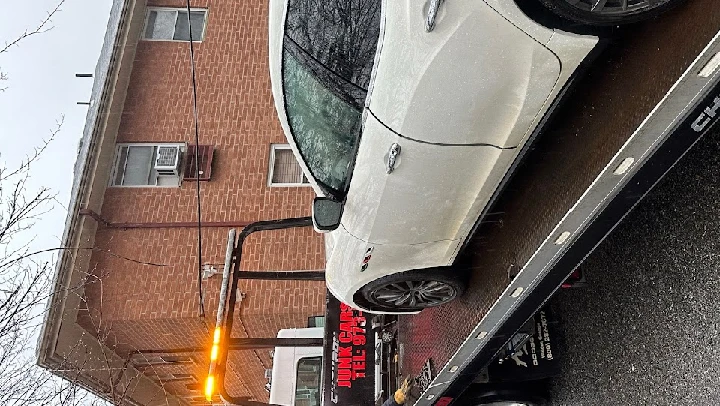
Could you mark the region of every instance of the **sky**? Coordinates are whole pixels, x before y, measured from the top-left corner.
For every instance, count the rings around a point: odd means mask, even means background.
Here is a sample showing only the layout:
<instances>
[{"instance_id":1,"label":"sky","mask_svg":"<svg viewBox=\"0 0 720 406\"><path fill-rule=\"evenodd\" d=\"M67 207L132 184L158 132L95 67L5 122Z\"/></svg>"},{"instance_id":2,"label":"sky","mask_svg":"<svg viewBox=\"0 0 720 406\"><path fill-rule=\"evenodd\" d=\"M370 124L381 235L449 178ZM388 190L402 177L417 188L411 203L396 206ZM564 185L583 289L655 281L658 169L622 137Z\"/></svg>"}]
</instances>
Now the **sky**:
<instances>
[{"instance_id":1,"label":"sky","mask_svg":"<svg viewBox=\"0 0 720 406\"><path fill-rule=\"evenodd\" d=\"M72 180L72 170L83 129L88 106L75 104L79 101L89 101L93 78L76 78L75 73L93 73L98 59L107 23L112 0L67 0L53 19L48 32L30 37L0 56L0 69L9 79L0 83L0 87L8 87L0 96L0 161L4 161L11 168L49 136L57 121L64 117L62 128L51 145L31 171L30 187L47 186L57 193L58 205L43 218L42 227L34 230L38 235L35 245L41 248L57 246L62 235ZM59 0L6 1L0 16L0 44L4 44L16 38L26 30L35 28L57 4Z\"/></svg>"},{"instance_id":2,"label":"sky","mask_svg":"<svg viewBox=\"0 0 720 406\"><path fill-rule=\"evenodd\" d=\"M73 167L85 122L88 106L78 105L78 101L89 102L93 78L76 78L75 73L93 73L98 59L107 25L112 0L66 0L48 27L52 27L49 31L29 37L0 56L0 70L9 80L0 81L0 88L8 88L0 94L0 163L11 169L17 167L23 158L30 154L48 138L60 119L64 117L62 127L49 147L31 168L28 184L29 194L41 187L47 187L57 194L57 202L53 210L45 214L32 230L27 231L21 240L35 238L30 249L37 250L60 246L73 178ZM61 0L33 0L11 1L3 1L3 10L0 14L0 49L27 30L32 30L40 24ZM58 254L48 254L44 261L52 261Z\"/></svg>"}]
</instances>

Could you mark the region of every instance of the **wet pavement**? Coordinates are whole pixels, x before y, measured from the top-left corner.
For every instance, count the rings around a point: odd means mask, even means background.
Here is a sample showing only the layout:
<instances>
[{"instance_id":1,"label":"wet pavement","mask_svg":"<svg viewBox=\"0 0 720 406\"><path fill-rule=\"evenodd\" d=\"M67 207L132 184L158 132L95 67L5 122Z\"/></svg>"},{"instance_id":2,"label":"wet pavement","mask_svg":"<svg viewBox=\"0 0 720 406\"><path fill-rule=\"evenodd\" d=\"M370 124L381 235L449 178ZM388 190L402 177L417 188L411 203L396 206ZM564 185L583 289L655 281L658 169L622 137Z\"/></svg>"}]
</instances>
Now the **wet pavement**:
<instances>
[{"instance_id":1,"label":"wet pavement","mask_svg":"<svg viewBox=\"0 0 720 406\"><path fill-rule=\"evenodd\" d=\"M541 136L508 186L500 200L470 246L465 259L472 272L470 287L463 297L447 305L423 311L419 315L400 318L400 337L403 347L401 361L403 373L418 374L426 359L432 359L438 369L444 365L509 283L508 272L511 265L524 264L547 235L642 121L720 28L720 8L715 0L691 0L688 4L655 21L620 31L582 79L570 98L561 108L549 131Z\"/></svg>"},{"instance_id":2,"label":"wet pavement","mask_svg":"<svg viewBox=\"0 0 720 406\"><path fill-rule=\"evenodd\" d=\"M553 383L554 405L720 405L720 130L716 130L701 140L591 256L583 266L589 284L588 288L562 291L557 297L564 327L567 349L562 359L563 375Z\"/></svg>"}]
</instances>

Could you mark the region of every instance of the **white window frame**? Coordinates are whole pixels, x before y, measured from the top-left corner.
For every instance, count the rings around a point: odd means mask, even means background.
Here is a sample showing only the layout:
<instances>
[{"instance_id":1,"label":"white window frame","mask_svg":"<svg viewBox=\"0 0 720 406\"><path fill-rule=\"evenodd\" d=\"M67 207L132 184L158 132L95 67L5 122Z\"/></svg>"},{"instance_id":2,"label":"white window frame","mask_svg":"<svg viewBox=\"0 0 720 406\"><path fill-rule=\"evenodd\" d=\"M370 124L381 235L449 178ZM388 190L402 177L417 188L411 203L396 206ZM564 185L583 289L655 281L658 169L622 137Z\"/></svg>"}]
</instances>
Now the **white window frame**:
<instances>
[{"instance_id":1,"label":"white window frame","mask_svg":"<svg viewBox=\"0 0 720 406\"><path fill-rule=\"evenodd\" d=\"M275 151L280 149L283 150L290 150L292 149L289 144L271 144L271 148L268 168L268 179L267 184L271 187L309 187L312 185L309 183L275 183L272 181L274 173L275 159ZM303 171L303 175L306 179L307 177Z\"/></svg>"},{"instance_id":2,"label":"white window frame","mask_svg":"<svg viewBox=\"0 0 720 406\"><path fill-rule=\"evenodd\" d=\"M179 173L177 177L178 181L177 185L160 185L156 184L142 185L116 185L114 182L117 174L120 169L120 163L119 161L120 151L122 147L142 146L151 146L155 147L164 146L179 146L182 154L184 154L187 148L185 143L172 143L150 142L144 143L117 143L116 146L113 159L113 165L108 184L109 187L120 188L170 188L179 187L182 185L183 177L183 161L180 162ZM158 176L171 177L175 177L170 175L160 175Z\"/></svg>"},{"instance_id":3,"label":"white window frame","mask_svg":"<svg viewBox=\"0 0 720 406\"><path fill-rule=\"evenodd\" d=\"M181 7L148 7L146 13L141 36L141 40L145 41L178 42L189 42L186 40L166 39L152 38L146 38L147 26L149 21L150 11L172 11L176 12L181 11L187 11L187 8ZM201 39L197 39L193 38L193 43L198 43L204 41L207 29L208 13L208 8L191 8L190 12L199 12L201 11L205 13L205 17L203 21L203 30L201 35Z\"/></svg>"},{"instance_id":4,"label":"white window frame","mask_svg":"<svg viewBox=\"0 0 720 406\"><path fill-rule=\"evenodd\" d=\"M135 366L145 367L152 366L166 365L170 366L175 365L181 365L196 364L197 362L193 356L178 356L166 353L162 354L134 354L131 358L131 363ZM169 358L176 357L184 357L189 359L186 361L167 361L165 357Z\"/></svg>"}]
</instances>

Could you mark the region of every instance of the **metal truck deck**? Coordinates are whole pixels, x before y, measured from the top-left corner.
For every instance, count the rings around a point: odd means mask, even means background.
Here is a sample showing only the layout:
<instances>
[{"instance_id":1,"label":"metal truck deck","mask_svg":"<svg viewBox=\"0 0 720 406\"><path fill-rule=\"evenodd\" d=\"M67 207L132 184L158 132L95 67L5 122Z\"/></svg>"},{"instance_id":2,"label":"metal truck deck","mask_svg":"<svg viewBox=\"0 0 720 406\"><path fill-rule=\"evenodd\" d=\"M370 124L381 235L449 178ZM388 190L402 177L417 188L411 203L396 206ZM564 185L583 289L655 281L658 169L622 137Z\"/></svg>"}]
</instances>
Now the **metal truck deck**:
<instances>
[{"instance_id":1,"label":"metal truck deck","mask_svg":"<svg viewBox=\"0 0 720 406\"><path fill-rule=\"evenodd\" d=\"M720 108L713 109L715 98L720 96L720 71L703 72L703 68L720 52L720 9L714 0L695 0L659 19L617 32L607 47L582 76L548 128L534 144L457 263L472 270L471 282L464 296L447 305L400 318L399 334L401 374L419 375L425 362L430 358L436 368L432 382L415 405L448 405L462 393L482 366L488 365L498 350L552 294L572 271L692 145L712 126L717 124Z\"/></svg>"}]
</instances>

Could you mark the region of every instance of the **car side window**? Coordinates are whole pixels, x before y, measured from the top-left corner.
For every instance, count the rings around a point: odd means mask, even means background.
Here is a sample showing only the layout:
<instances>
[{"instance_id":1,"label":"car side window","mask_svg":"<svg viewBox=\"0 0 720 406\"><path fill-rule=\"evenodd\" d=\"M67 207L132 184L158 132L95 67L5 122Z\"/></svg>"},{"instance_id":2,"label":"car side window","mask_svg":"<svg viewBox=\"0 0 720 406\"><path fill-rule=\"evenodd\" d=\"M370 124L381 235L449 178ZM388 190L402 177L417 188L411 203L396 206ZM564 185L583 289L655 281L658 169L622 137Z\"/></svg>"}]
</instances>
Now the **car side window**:
<instances>
[{"instance_id":1,"label":"car side window","mask_svg":"<svg viewBox=\"0 0 720 406\"><path fill-rule=\"evenodd\" d=\"M361 130L361 114L359 110L325 86L289 52L285 50L283 58L283 77L286 112L293 137L305 163L315 179L324 188L338 197L342 197L349 175L349 170Z\"/></svg>"},{"instance_id":2,"label":"car side window","mask_svg":"<svg viewBox=\"0 0 720 406\"><path fill-rule=\"evenodd\" d=\"M381 18L381 0L346 0L335 2L308 0L288 0L288 6L283 47L283 80L286 111L291 132L304 162L320 186L340 200L346 194L357 149L361 135L362 115L379 38Z\"/></svg>"},{"instance_id":3,"label":"car side window","mask_svg":"<svg viewBox=\"0 0 720 406\"><path fill-rule=\"evenodd\" d=\"M381 0L354 0L332 1L302 0L289 0L285 31L285 35L306 52L316 61L346 81L367 91L379 37L381 12Z\"/></svg>"}]
</instances>

